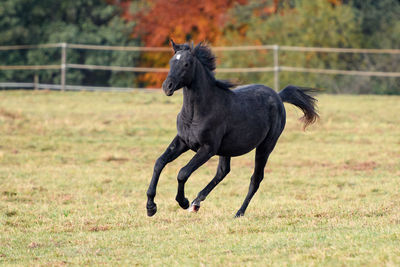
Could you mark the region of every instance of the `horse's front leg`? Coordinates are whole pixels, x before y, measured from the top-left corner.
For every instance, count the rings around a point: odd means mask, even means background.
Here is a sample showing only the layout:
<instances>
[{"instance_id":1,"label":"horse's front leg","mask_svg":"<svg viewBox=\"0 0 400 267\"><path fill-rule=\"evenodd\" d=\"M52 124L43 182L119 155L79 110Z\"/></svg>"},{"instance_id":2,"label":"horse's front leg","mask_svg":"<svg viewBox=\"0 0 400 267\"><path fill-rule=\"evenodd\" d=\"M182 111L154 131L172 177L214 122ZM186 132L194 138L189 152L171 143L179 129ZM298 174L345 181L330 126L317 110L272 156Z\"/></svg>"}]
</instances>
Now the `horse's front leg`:
<instances>
[{"instance_id":1,"label":"horse's front leg","mask_svg":"<svg viewBox=\"0 0 400 267\"><path fill-rule=\"evenodd\" d=\"M146 207L148 216L153 216L157 211L157 207L154 202L154 198L156 194L156 189L160 174L166 164L174 160L183 153L189 149L185 143L181 139L179 136L176 136L166 150L157 160L155 164L152 178L149 187L147 191L147 198L148 198Z\"/></svg>"},{"instance_id":2,"label":"horse's front leg","mask_svg":"<svg viewBox=\"0 0 400 267\"><path fill-rule=\"evenodd\" d=\"M187 209L189 206L189 200L185 197L184 188L186 182L192 173L216 154L215 150L210 146L205 145L199 148L197 152L193 158L189 162L189 163L180 170L177 178L178 182L178 189L176 197L176 200L183 209Z\"/></svg>"}]
</instances>

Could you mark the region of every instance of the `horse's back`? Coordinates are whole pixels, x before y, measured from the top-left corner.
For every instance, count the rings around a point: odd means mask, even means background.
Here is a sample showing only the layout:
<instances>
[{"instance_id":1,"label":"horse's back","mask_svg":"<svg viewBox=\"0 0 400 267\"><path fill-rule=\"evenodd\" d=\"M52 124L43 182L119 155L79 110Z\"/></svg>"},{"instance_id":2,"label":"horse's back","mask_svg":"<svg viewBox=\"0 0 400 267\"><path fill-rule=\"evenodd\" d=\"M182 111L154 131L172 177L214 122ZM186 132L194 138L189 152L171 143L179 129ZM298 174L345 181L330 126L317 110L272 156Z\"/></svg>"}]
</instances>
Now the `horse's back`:
<instances>
[{"instance_id":1,"label":"horse's back","mask_svg":"<svg viewBox=\"0 0 400 267\"><path fill-rule=\"evenodd\" d=\"M255 109L261 112L273 112L272 110L276 109L278 113L284 108L283 103L281 99L277 93L273 89L261 84L249 84L251 85L246 85L238 87L233 90L235 96L235 100L241 107L246 107L250 110Z\"/></svg>"},{"instance_id":2,"label":"horse's back","mask_svg":"<svg viewBox=\"0 0 400 267\"><path fill-rule=\"evenodd\" d=\"M277 94L273 89L262 84L249 84L245 85L239 86L232 90L234 93L239 94L246 94L263 93L267 93L271 95L276 94Z\"/></svg>"}]
</instances>

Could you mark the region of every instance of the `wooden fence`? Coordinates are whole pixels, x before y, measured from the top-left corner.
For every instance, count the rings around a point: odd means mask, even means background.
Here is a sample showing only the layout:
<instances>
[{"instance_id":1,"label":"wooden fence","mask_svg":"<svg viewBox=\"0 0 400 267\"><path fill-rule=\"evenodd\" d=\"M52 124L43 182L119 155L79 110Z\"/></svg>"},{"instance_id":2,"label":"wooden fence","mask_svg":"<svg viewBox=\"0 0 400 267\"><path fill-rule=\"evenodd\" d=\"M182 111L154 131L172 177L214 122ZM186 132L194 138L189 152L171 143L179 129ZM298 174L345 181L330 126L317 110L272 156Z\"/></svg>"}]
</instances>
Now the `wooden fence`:
<instances>
[{"instance_id":1,"label":"wooden fence","mask_svg":"<svg viewBox=\"0 0 400 267\"><path fill-rule=\"evenodd\" d=\"M168 72L168 68L128 67L104 65L69 64L67 59L67 49L101 50L116 51L160 52L168 52L172 50L168 47L138 47L116 46L84 45L82 44L56 43L56 44L22 45L0 46L0 51L12 50L31 49L60 48L61 52L60 64L56 65L0 65L0 71L5 70L17 70L21 71L28 70L59 70L61 73L61 84L41 84L38 79L36 74L33 83L0 82L0 88L29 88L42 89L65 90L103 90L126 91L145 88L100 87L96 86L72 85L66 84L66 77L68 69L100 70L130 72ZM217 68L216 73L240 73L263 72L274 72L274 89L279 90L279 72L296 72L309 73L350 75L359 76L392 77L400 77L400 72L361 71L357 70L324 69L284 66L279 65L279 51L316 52L337 53L376 54L387 54L400 55L400 49L374 49L340 48L307 47L268 45L262 45L258 46L241 46L219 47L212 47L213 51L245 51L272 50L274 59L273 61L274 65L269 67L233 68Z\"/></svg>"}]
</instances>

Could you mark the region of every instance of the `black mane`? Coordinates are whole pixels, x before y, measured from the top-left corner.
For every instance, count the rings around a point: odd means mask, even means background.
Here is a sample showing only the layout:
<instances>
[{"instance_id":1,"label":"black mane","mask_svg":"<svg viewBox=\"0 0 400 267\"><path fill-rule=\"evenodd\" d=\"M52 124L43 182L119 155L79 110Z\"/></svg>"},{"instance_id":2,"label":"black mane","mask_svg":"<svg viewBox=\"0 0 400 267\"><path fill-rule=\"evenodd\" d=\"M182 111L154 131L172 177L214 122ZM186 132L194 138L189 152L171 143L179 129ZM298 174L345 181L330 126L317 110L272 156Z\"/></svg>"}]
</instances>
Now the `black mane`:
<instances>
[{"instance_id":1,"label":"black mane","mask_svg":"<svg viewBox=\"0 0 400 267\"><path fill-rule=\"evenodd\" d=\"M202 64L205 67L212 72L216 69L216 57L212 52L210 48L206 45L200 42L193 50L193 54Z\"/></svg>"},{"instance_id":2,"label":"black mane","mask_svg":"<svg viewBox=\"0 0 400 267\"><path fill-rule=\"evenodd\" d=\"M205 68L217 87L221 89L228 90L229 90L237 85L227 80L217 80L215 77L214 72L216 68L216 57L212 52L210 48L207 45L200 42L193 50L193 54L200 62Z\"/></svg>"}]
</instances>

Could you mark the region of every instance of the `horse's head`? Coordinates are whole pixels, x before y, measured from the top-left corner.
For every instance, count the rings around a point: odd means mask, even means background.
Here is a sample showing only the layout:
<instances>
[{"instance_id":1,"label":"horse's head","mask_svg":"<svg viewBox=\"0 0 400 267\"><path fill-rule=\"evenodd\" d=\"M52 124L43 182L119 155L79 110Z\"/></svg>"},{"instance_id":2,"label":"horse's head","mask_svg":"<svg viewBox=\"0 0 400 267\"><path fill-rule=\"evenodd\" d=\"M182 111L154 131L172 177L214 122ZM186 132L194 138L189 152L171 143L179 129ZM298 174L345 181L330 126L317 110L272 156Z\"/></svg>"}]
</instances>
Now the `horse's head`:
<instances>
[{"instance_id":1,"label":"horse's head","mask_svg":"<svg viewBox=\"0 0 400 267\"><path fill-rule=\"evenodd\" d=\"M176 44L171 40L172 47L174 51L174 55L169 62L170 66L170 70L166 79L163 83L162 87L164 91L167 96L171 96L175 91L185 86L189 86L193 80L194 74L194 64L195 58L192 52L194 47L187 44Z\"/></svg>"}]
</instances>

